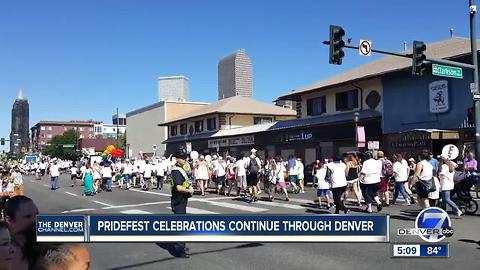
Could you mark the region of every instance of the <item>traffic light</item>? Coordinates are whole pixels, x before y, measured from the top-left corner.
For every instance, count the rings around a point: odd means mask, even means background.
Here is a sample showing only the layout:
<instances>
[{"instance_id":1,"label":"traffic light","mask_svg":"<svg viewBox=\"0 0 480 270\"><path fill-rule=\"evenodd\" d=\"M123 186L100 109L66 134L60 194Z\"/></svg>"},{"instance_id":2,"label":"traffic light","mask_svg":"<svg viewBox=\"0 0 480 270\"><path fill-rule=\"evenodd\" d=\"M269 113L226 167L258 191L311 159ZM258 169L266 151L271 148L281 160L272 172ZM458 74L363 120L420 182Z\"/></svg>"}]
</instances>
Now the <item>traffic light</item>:
<instances>
[{"instance_id":1,"label":"traffic light","mask_svg":"<svg viewBox=\"0 0 480 270\"><path fill-rule=\"evenodd\" d=\"M469 107L467 110L467 120L468 126L475 126L475 111L474 107Z\"/></svg>"},{"instance_id":2,"label":"traffic light","mask_svg":"<svg viewBox=\"0 0 480 270\"><path fill-rule=\"evenodd\" d=\"M423 75L423 73L426 69L426 65L425 62L426 58L425 54L426 46L423 42L419 41L414 41L413 44L412 68L412 74L415 75Z\"/></svg>"},{"instance_id":3,"label":"traffic light","mask_svg":"<svg viewBox=\"0 0 480 270\"><path fill-rule=\"evenodd\" d=\"M0 143L3 147L5 144L5 139L3 138L0 139Z\"/></svg>"},{"instance_id":4,"label":"traffic light","mask_svg":"<svg viewBox=\"0 0 480 270\"><path fill-rule=\"evenodd\" d=\"M345 34L345 32L342 27L333 25L330 25L330 51L329 62L330 64L334 64L341 65L342 63L342 59L344 56L343 48L345 45L344 41L342 39Z\"/></svg>"}]
</instances>

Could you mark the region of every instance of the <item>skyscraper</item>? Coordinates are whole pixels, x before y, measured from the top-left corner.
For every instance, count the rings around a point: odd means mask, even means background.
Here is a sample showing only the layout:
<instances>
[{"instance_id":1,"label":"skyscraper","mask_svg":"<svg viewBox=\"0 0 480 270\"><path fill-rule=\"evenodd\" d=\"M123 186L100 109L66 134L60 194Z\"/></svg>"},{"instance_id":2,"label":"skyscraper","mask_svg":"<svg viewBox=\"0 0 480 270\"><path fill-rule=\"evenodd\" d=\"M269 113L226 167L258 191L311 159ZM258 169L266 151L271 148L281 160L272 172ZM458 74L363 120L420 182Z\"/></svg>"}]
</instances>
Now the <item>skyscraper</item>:
<instances>
[{"instance_id":1,"label":"skyscraper","mask_svg":"<svg viewBox=\"0 0 480 270\"><path fill-rule=\"evenodd\" d=\"M189 101L189 78L182 76L171 76L167 77L158 77L158 88L159 96L158 101Z\"/></svg>"},{"instance_id":2,"label":"skyscraper","mask_svg":"<svg viewBox=\"0 0 480 270\"><path fill-rule=\"evenodd\" d=\"M12 118L10 140L10 152L13 154L18 154L24 151L28 151L29 147L29 104L26 98L24 97L22 88L20 89L18 95L18 96L13 105L12 112Z\"/></svg>"},{"instance_id":3,"label":"skyscraper","mask_svg":"<svg viewBox=\"0 0 480 270\"><path fill-rule=\"evenodd\" d=\"M243 48L229 55L220 60L218 67L218 100L238 95L246 97L251 97L253 92L252 71L252 64L250 59Z\"/></svg>"}]
</instances>

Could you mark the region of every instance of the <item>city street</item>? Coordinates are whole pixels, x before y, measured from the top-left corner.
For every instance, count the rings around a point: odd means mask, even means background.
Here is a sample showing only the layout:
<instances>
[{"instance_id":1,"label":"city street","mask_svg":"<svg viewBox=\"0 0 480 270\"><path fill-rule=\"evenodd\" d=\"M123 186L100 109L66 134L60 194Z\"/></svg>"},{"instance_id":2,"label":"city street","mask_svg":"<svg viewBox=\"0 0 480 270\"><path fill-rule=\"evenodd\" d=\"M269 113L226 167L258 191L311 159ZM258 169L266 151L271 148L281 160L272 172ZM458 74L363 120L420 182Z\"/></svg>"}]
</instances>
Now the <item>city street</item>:
<instances>
[{"instance_id":1,"label":"city street","mask_svg":"<svg viewBox=\"0 0 480 270\"><path fill-rule=\"evenodd\" d=\"M404 238L396 236L396 228L413 228L418 206L407 206L402 204L385 208L384 212L391 215L391 243L276 243L199 243L189 244L191 257L187 259L174 258L165 250L153 243L121 243L87 244L91 258L91 269L262 269L266 270L273 269L458 269L460 265L464 269L475 269L479 266L477 258L480 253L480 216L466 216L460 219L452 218L455 233L450 240L450 259L391 259L391 244L402 242L421 242L420 238L411 236ZM70 187L70 176L65 174L60 177L60 188L55 191L50 190L49 176L45 176L42 180L37 180L32 176L25 176L25 193L35 201L41 214L171 214L169 190L167 184L162 191L121 190L116 188L110 193L103 192L93 197L82 197L82 186ZM292 194L291 201L277 200L273 202L261 201L251 204L234 197L223 197L211 194L204 197L196 196L189 200L188 214L199 214L326 214L326 210L319 209L311 202L315 195L314 189L310 188L303 194ZM364 213L361 209L352 206L352 213Z\"/></svg>"}]
</instances>

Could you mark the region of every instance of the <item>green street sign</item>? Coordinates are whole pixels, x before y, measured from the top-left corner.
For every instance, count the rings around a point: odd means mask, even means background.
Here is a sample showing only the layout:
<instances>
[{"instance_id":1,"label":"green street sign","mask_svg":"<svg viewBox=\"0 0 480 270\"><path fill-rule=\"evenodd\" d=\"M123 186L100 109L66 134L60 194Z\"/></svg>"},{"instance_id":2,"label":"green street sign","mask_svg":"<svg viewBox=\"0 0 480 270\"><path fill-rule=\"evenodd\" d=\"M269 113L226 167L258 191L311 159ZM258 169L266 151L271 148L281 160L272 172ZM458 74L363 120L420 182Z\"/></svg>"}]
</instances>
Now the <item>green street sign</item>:
<instances>
[{"instance_id":1,"label":"green street sign","mask_svg":"<svg viewBox=\"0 0 480 270\"><path fill-rule=\"evenodd\" d=\"M463 79L463 72L462 68L449 66L442 65L436 64L432 64L432 75L447 77Z\"/></svg>"},{"instance_id":2,"label":"green street sign","mask_svg":"<svg viewBox=\"0 0 480 270\"><path fill-rule=\"evenodd\" d=\"M73 148L76 146L73 144L65 144L64 143L63 148Z\"/></svg>"}]
</instances>

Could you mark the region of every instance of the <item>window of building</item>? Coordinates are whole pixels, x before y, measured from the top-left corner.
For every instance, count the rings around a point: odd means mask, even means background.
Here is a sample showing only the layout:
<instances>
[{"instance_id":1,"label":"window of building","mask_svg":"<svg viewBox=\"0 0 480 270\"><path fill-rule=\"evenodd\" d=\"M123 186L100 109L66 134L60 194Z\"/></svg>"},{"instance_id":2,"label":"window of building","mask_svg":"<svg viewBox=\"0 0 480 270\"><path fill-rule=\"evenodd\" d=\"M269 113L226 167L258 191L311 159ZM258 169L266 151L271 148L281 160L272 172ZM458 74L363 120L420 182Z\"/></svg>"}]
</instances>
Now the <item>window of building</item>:
<instances>
[{"instance_id":1,"label":"window of building","mask_svg":"<svg viewBox=\"0 0 480 270\"><path fill-rule=\"evenodd\" d=\"M48 130L51 131L52 131L52 127L48 127Z\"/></svg>"},{"instance_id":2,"label":"window of building","mask_svg":"<svg viewBox=\"0 0 480 270\"><path fill-rule=\"evenodd\" d=\"M52 134L48 134L47 137L47 138L51 139L49 138L52 138Z\"/></svg>"},{"instance_id":3,"label":"window of building","mask_svg":"<svg viewBox=\"0 0 480 270\"><path fill-rule=\"evenodd\" d=\"M89 131L92 132L93 130L93 128L89 128Z\"/></svg>"},{"instance_id":4,"label":"window of building","mask_svg":"<svg viewBox=\"0 0 480 270\"><path fill-rule=\"evenodd\" d=\"M180 127L180 134L183 135L187 134L187 124L181 124Z\"/></svg>"},{"instance_id":5,"label":"window of building","mask_svg":"<svg viewBox=\"0 0 480 270\"><path fill-rule=\"evenodd\" d=\"M67 127L64 127L64 131L67 131Z\"/></svg>"},{"instance_id":6,"label":"window of building","mask_svg":"<svg viewBox=\"0 0 480 270\"><path fill-rule=\"evenodd\" d=\"M338 93L336 95L336 110L339 111L354 110L352 109L358 108L358 90L356 89L354 90Z\"/></svg>"},{"instance_id":7,"label":"window of building","mask_svg":"<svg viewBox=\"0 0 480 270\"><path fill-rule=\"evenodd\" d=\"M254 117L254 125L267 123L271 123L272 121L272 117Z\"/></svg>"},{"instance_id":8,"label":"window of building","mask_svg":"<svg viewBox=\"0 0 480 270\"><path fill-rule=\"evenodd\" d=\"M210 118L208 119L207 120L207 130L211 131L212 130L216 130L216 118Z\"/></svg>"},{"instance_id":9,"label":"window of building","mask_svg":"<svg viewBox=\"0 0 480 270\"><path fill-rule=\"evenodd\" d=\"M84 138L83 134L80 134L79 138L82 139Z\"/></svg>"},{"instance_id":10,"label":"window of building","mask_svg":"<svg viewBox=\"0 0 480 270\"><path fill-rule=\"evenodd\" d=\"M41 129L42 131L46 130L45 126L42 126Z\"/></svg>"},{"instance_id":11,"label":"window of building","mask_svg":"<svg viewBox=\"0 0 480 270\"><path fill-rule=\"evenodd\" d=\"M195 121L195 132L202 132L203 130L203 120L198 120L200 121Z\"/></svg>"},{"instance_id":12,"label":"window of building","mask_svg":"<svg viewBox=\"0 0 480 270\"><path fill-rule=\"evenodd\" d=\"M170 136L176 136L177 134L177 127L175 124L174 126L170 126Z\"/></svg>"},{"instance_id":13,"label":"window of building","mask_svg":"<svg viewBox=\"0 0 480 270\"><path fill-rule=\"evenodd\" d=\"M83 131L83 128L81 127L80 126L79 131Z\"/></svg>"},{"instance_id":14,"label":"window of building","mask_svg":"<svg viewBox=\"0 0 480 270\"><path fill-rule=\"evenodd\" d=\"M326 98L325 96L321 96L323 97L319 97L310 99L307 100L307 115L309 116L313 116L320 115L324 113L326 113Z\"/></svg>"}]
</instances>

